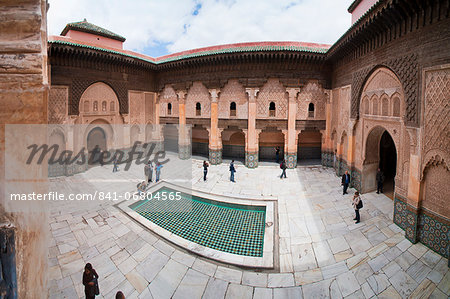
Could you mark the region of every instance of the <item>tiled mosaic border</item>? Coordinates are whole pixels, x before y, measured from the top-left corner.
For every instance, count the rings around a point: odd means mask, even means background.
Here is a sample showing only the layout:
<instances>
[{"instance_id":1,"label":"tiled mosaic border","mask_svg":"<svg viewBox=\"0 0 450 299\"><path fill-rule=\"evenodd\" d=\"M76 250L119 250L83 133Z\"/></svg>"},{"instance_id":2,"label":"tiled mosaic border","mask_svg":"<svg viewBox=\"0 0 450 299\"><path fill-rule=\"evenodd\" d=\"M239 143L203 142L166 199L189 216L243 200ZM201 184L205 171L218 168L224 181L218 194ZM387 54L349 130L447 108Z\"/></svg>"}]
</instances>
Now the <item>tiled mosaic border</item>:
<instances>
[{"instance_id":1,"label":"tiled mosaic border","mask_svg":"<svg viewBox=\"0 0 450 299\"><path fill-rule=\"evenodd\" d=\"M321 155L322 165L326 167L333 167L334 161L334 156L333 152L325 151L323 151Z\"/></svg>"},{"instance_id":2,"label":"tiled mosaic border","mask_svg":"<svg viewBox=\"0 0 450 299\"><path fill-rule=\"evenodd\" d=\"M288 168L291 169L296 168L297 164L297 153L286 153L285 156L285 160Z\"/></svg>"},{"instance_id":3,"label":"tiled mosaic border","mask_svg":"<svg viewBox=\"0 0 450 299\"><path fill-rule=\"evenodd\" d=\"M258 166L258 152L247 152L246 150L245 155L245 166L249 168L257 168Z\"/></svg>"},{"instance_id":4,"label":"tiled mosaic border","mask_svg":"<svg viewBox=\"0 0 450 299\"><path fill-rule=\"evenodd\" d=\"M420 242L439 254L448 259L449 257L449 243L448 245L450 227L441 217L433 214L433 213L423 210L418 211L413 207L407 203L405 199L396 194L394 200L394 223L404 230L405 230L405 237L413 243Z\"/></svg>"},{"instance_id":5,"label":"tiled mosaic border","mask_svg":"<svg viewBox=\"0 0 450 299\"><path fill-rule=\"evenodd\" d=\"M222 163L222 149L215 150L211 149L209 149L209 161L211 165L217 165Z\"/></svg>"}]
</instances>

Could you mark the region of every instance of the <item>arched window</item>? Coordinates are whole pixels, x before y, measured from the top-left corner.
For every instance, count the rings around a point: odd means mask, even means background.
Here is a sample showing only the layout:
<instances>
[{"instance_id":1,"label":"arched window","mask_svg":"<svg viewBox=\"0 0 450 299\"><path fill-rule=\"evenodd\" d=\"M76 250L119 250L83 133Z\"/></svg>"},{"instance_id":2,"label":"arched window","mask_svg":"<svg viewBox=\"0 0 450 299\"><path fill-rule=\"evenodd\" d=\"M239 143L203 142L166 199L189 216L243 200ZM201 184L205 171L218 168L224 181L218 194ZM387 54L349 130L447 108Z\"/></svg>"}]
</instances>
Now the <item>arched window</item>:
<instances>
[{"instance_id":1,"label":"arched window","mask_svg":"<svg viewBox=\"0 0 450 299\"><path fill-rule=\"evenodd\" d=\"M110 104L110 111L114 112L115 110L115 108L114 101L111 101Z\"/></svg>"},{"instance_id":2,"label":"arched window","mask_svg":"<svg viewBox=\"0 0 450 299\"><path fill-rule=\"evenodd\" d=\"M89 112L89 101L84 101L84 109L83 107L84 112Z\"/></svg>"},{"instance_id":3,"label":"arched window","mask_svg":"<svg viewBox=\"0 0 450 299\"><path fill-rule=\"evenodd\" d=\"M383 98L382 101L382 113L380 113L384 116L388 116L389 113L388 108L389 104L389 100L387 98Z\"/></svg>"},{"instance_id":4,"label":"arched window","mask_svg":"<svg viewBox=\"0 0 450 299\"><path fill-rule=\"evenodd\" d=\"M201 116L201 105L198 101L196 104L196 116Z\"/></svg>"},{"instance_id":5,"label":"arched window","mask_svg":"<svg viewBox=\"0 0 450 299\"><path fill-rule=\"evenodd\" d=\"M308 110L308 117L313 118L314 118L314 105L313 103L309 103Z\"/></svg>"},{"instance_id":6,"label":"arched window","mask_svg":"<svg viewBox=\"0 0 450 299\"><path fill-rule=\"evenodd\" d=\"M369 99L367 98L365 98L364 103L364 114L370 114L370 106Z\"/></svg>"},{"instance_id":7,"label":"arched window","mask_svg":"<svg viewBox=\"0 0 450 299\"><path fill-rule=\"evenodd\" d=\"M94 101L93 106L93 111L98 111L98 102L96 101Z\"/></svg>"},{"instance_id":8,"label":"arched window","mask_svg":"<svg viewBox=\"0 0 450 299\"><path fill-rule=\"evenodd\" d=\"M108 102L104 101L102 103L102 111L106 112L105 111L107 110L107 103Z\"/></svg>"},{"instance_id":9,"label":"arched window","mask_svg":"<svg viewBox=\"0 0 450 299\"><path fill-rule=\"evenodd\" d=\"M172 114L172 104L170 103L168 103L168 104L167 108L168 106L167 114L170 115Z\"/></svg>"},{"instance_id":10,"label":"arched window","mask_svg":"<svg viewBox=\"0 0 450 299\"><path fill-rule=\"evenodd\" d=\"M230 116L236 116L236 104L235 102L231 102L230 105Z\"/></svg>"},{"instance_id":11,"label":"arched window","mask_svg":"<svg viewBox=\"0 0 450 299\"><path fill-rule=\"evenodd\" d=\"M376 98L375 97L372 101L372 114L374 115L378 115L378 99Z\"/></svg>"},{"instance_id":12,"label":"arched window","mask_svg":"<svg viewBox=\"0 0 450 299\"><path fill-rule=\"evenodd\" d=\"M269 116L271 117L275 117L275 110L276 112L275 104L274 102L270 102L269 107Z\"/></svg>"},{"instance_id":13,"label":"arched window","mask_svg":"<svg viewBox=\"0 0 450 299\"><path fill-rule=\"evenodd\" d=\"M393 100L393 113L392 113L394 117L399 117L400 115L400 99L397 97L396 96Z\"/></svg>"}]
</instances>

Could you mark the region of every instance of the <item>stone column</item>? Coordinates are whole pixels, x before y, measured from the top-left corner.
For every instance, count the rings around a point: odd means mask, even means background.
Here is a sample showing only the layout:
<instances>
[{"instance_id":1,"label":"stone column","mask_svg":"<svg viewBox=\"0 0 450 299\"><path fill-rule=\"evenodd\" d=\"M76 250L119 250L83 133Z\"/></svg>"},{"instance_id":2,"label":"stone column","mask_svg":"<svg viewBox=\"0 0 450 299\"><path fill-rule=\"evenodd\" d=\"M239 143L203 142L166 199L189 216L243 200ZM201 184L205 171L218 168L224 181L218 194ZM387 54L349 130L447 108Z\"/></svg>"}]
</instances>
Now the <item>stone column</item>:
<instances>
[{"instance_id":1,"label":"stone column","mask_svg":"<svg viewBox=\"0 0 450 299\"><path fill-rule=\"evenodd\" d=\"M285 134L285 148L284 150L286 163L288 168L295 168L297 165L297 154L298 133L296 129L297 100L297 96L300 91L300 88L286 88L289 96L288 103L288 127L287 134Z\"/></svg>"},{"instance_id":2,"label":"stone column","mask_svg":"<svg viewBox=\"0 0 450 299\"><path fill-rule=\"evenodd\" d=\"M211 113L210 120L211 122L209 134L209 160L212 165L222 164L222 151L221 140L220 142L221 136L218 127L218 92L215 88L210 90L211 100Z\"/></svg>"},{"instance_id":3,"label":"stone column","mask_svg":"<svg viewBox=\"0 0 450 299\"><path fill-rule=\"evenodd\" d=\"M322 165L328 167L334 167L334 153L333 144L331 138L331 105L330 100L331 90L324 90L326 98L325 111L326 125L326 129L323 131L321 131L322 135L322 150L321 148Z\"/></svg>"},{"instance_id":4,"label":"stone column","mask_svg":"<svg viewBox=\"0 0 450 299\"><path fill-rule=\"evenodd\" d=\"M187 92L183 90L184 91L178 91L177 93L179 109L179 114L178 137L178 154L180 159L189 159L191 156L191 142L189 129L186 124L186 116L185 105Z\"/></svg>"},{"instance_id":5,"label":"stone column","mask_svg":"<svg viewBox=\"0 0 450 299\"><path fill-rule=\"evenodd\" d=\"M259 134L256 129L256 116L257 112L256 101L256 97L259 90L258 88L246 88L246 91L249 97L248 104L248 129L246 133L245 158L245 165L250 168L256 168L258 165L258 154L259 146L258 144Z\"/></svg>"},{"instance_id":6,"label":"stone column","mask_svg":"<svg viewBox=\"0 0 450 299\"><path fill-rule=\"evenodd\" d=\"M351 119L350 122L348 132L349 132L348 139L347 161L347 165L349 172L351 175L351 186L359 191L361 191L361 171L355 168L355 154L356 142L355 129L357 121L356 119Z\"/></svg>"}]
</instances>

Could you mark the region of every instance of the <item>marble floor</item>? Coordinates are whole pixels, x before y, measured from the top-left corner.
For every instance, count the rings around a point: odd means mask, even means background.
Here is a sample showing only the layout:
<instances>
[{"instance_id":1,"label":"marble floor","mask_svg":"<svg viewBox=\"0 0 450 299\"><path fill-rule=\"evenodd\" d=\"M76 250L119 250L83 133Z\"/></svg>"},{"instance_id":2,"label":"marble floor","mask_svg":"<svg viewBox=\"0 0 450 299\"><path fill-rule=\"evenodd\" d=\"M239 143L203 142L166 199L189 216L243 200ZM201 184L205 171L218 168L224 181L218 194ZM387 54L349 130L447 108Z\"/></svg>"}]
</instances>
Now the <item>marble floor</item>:
<instances>
[{"instance_id":1,"label":"marble floor","mask_svg":"<svg viewBox=\"0 0 450 299\"><path fill-rule=\"evenodd\" d=\"M267 163L254 170L237 164L236 183L229 182L228 163L210 167L207 182L203 181L202 160L194 159L187 164L168 163L162 170L162 179L190 186L194 189L217 194L249 198L269 198L277 200L277 233L275 239L275 270L253 271L212 261L190 253L160 238L132 220L116 207L120 200L71 201L50 203L49 292L51 298L84 298L84 290L81 282L84 265L90 262L99 274L100 298L112 298L119 289L129 298L366 298L447 298L450 294L450 275L447 260L420 244L413 244L404 238L404 232L392 223L393 201L381 194L369 193L362 196L364 207L361 211L361 223L354 224L354 212L351 205L352 188L349 195L342 196L340 180L331 169L309 165L287 170L287 179L279 179L279 165ZM50 189L64 193L127 192L135 191L137 183L143 180L143 167L134 165L127 171L112 172L112 165L94 167L84 173L69 177L51 179Z\"/></svg>"}]
</instances>

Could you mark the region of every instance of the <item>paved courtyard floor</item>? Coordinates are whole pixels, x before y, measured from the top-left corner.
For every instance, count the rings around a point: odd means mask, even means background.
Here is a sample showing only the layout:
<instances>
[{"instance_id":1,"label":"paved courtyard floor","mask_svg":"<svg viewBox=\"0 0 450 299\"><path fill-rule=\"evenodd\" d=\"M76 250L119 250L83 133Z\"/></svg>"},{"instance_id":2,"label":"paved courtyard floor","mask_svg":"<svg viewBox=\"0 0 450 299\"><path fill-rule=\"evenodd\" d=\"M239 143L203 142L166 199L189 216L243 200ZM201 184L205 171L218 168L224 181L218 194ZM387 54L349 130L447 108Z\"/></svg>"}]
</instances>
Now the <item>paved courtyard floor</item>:
<instances>
[{"instance_id":1,"label":"paved courtyard floor","mask_svg":"<svg viewBox=\"0 0 450 299\"><path fill-rule=\"evenodd\" d=\"M228 163L210 167L207 182L203 182L201 160L193 159L191 168L182 170L177 164L163 167L162 180L169 180L185 172L186 182L194 189L218 194L252 198L263 197L277 199L277 231L275 239L275 269L262 271L244 269L215 262L190 253L162 239L131 219L115 206L120 201L64 202L51 204L49 261L50 267L49 291L51 298L84 298L84 289L81 282L84 265L90 262L99 274L100 298L112 298L119 289L129 298L359 298L447 298L450 294L450 275L447 260L420 244L413 244L404 238L404 232L392 222L393 202L385 196L372 193L362 195L364 207L361 211L361 223L355 224L353 220L354 214L351 204L353 189L343 197L339 179L332 170L318 166L303 166L287 171L288 178L281 181L279 165L267 163L255 169L248 169L241 165L237 165L236 184L229 181ZM84 173L69 177L51 179L51 189L69 193L93 193L97 191L113 191L118 192L135 191L137 183L143 179L143 166L134 166L128 171L112 172L112 165L92 168Z\"/></svg>"}]
</instances>

